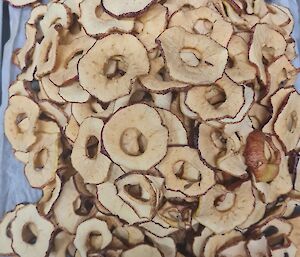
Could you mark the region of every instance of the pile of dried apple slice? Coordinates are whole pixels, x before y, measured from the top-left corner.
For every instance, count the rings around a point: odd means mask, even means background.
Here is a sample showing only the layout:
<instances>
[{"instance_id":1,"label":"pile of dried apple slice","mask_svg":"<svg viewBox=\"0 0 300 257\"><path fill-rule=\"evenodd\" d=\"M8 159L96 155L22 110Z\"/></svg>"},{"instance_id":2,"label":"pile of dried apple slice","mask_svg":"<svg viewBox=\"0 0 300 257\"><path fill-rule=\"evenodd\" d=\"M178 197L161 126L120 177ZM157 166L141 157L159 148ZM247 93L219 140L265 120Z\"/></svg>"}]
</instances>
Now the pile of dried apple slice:
<instances>
[{"instance_id":1,"label":"pile of dried apple slice","mask_svg":"<svg viewBox=\"0 0 300 257\"><path fill-rule=\"evenodd\" d=\"M288 8L258 0L56 0L44 5L35 0L8 0L14 6L32 6L31 15L25 26L26 41L23 47L14 51L13 62L22 70L9 89L9 101L5 116L5 132L17 159L24 163L26 176L31 187L41 189L44 196L35 204L21 204L5 215L0 224L0 253L4 255L17 255L21 257L62 257L66 256L87 257L181 257L185 256L224 257L294 257L299 246L300 174L300 96L293 87L299 70L292 64L296 56L294 39L290 36L295 22Z\"/></svg>"}]
</instances>

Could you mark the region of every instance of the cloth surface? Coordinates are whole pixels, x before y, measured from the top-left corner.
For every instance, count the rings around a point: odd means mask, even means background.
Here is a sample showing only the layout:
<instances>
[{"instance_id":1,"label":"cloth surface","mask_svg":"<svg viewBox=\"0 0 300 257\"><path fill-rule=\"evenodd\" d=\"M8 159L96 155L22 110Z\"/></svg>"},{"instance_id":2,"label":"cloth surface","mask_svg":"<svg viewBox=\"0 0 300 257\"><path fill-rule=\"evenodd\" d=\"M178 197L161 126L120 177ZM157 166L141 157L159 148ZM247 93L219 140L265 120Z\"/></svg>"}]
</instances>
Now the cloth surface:
<instances>
[{"instance_id":1,"label":"cloth surface","mask_svg":"<svg viewBox=\"0 0 300 257\"><path fill-rule=\"evenodd\" d=\"M25 37L25 23L29 16L30 10L29 8L17 9L18 8L9 7L11 36L5 47L2 61L2 77L0 79L2 90L2 105L0 109L0 219L3 215L3 213L13 209L16 204L24 202L34 202L38 200L41 195L41 191L30 188L30 187L23 173L23 164L18 161L14 158L13 151L4 134L3 127L3 115L7 105L8 97L8 88L11 82L15 80L16 76L19 72L18 68L11 64L11 58L13 50L24 45ZM267 1L283 5L289 8L295 17L295 26L293 36L297 43L298 54L300 51L300 22L299 18L300 14L300 0L276 0L272 1ZM2 21L2 1L0 0L0 21ZM300 59L299 56L295 62L296 67L300 67ZM299 77L296 86L300 91L300 75ZM1 42L1 35L0 37L0 44Z\"/></svg>"}]
</instances>

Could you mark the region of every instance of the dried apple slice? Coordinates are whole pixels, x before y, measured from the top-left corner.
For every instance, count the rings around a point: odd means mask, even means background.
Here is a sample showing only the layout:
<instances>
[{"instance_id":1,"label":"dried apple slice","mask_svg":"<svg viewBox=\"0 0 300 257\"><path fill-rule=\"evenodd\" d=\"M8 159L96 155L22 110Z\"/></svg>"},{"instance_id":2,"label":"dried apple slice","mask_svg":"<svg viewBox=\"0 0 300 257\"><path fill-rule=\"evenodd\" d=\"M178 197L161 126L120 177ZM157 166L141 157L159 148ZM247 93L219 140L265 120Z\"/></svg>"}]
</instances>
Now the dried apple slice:
<instances>
[{"instance_id":1,"label":"dried apple slice","mask_svg":"<svg viewBox=\"0 0 300 257\"><path fill-rule=\"evenodd\" d=\"M259 23L259 19L260 18L255 15L250 15L242 13L242 12L238 6L238 8L232 7L234 6L230 3L233 1L219 1L217 8L217 10L221 13L225 20L228 20L238 28L238 29L243 30L249 30L258 23Z\"/></svg>"},{"instance_id":2,"label":"dried apple slice","mask_svg":"<svg viewBox=\"0 0 300 257\"><path fill-rule=\"evenodd\" d=\"M185 101L187 96L187 92L180 92L179 95L179 105L180 111L183 115L187 116L187 118L194 120L195 120L199 118L198 114L190 109L187 105ZM183 123L185 123L184 120ZM185 119L184 117L183 119Z\"/></svg>"},{"instance_id":3,"label":"dried apple slice","mask_svg":"<svg viewBox=\"0 0 300 257\"><path fill-rule=\"evenodd\" d=\"M177 232L177 230L190 228L192 223L192 211L189 204L183 203L182 204L178 203L173 203L169 201L166 201L161 207L158 212L157 216L155 216L152 221L167 229L170 228L175 228ZM157 236L163 237L163 235L159 235Z\"/></svg>"},{"instance_id":4,"label":"dried apple slice","mask_svg":"<svg viewBox=\"0 0 300 257\"><path fill-rule=\"evenodd\" d=\"M73 40L70 44L66 45L60 45L57 50L56 66L49 76L51 81L58 86L62 86L69 83L73 81L78 77L77 68L78 63L81 57L85 55L88 50L93 46L96 40L90 37L86 36L82 36Z\"/></svg>"},{"instance_id":5,"label":"dried apple slice","mask_svg":"<svg viewBox=\"0 0 300 257\"><path fill-rule=\"evenodd\" d=\"M27 66L25 70L17 76L18 81L19 80L32 81L35 79L36 68L39 61L40 55L40 51L41 47L39 43L36 43L34 48L33 51L32 60L31 64Z\"/></svg>"},{"instance_id":6,"label":"dried apple slice","mask_svg":"<svg viewBox=\"0 0 300 257\"><path fill-rule=\"evenodd\" d=\"M295 41L293 40L291 40L287 45L285 54L289 61L292 61L296 59L297 58L296 45Z\"/></svg>"},{"instance_id":7,"label":"dried apple slice","mask_svg":"<svg viewBox=\"0 0 300 257\"><path fill-rule=\"evenodd\" d=\"M240 37L236 35L233 35L230 40L228 46L229 61L226 68L225 72L230 79L239 84L249 82L255 79L256 75L256 69L251 64L248 59L248 45L246 41Z\"/></svg>"},{"instance_id":8,"label":"dried apple slice","mask_svg":"<svg viewBox=\"0 0 300 257\"><path fill-rule=\"evenodd\" d=\"M85 120L80 126L77 138L74 143L73 150L71 156L71 160L73 167L77 170L84 180L85 183L96 184L102 183L107 177L109 169L111 162L106 156L100 153L101 145L101 134L104 124L102 120L95 118L90 117ZM84 159L84 162L81 160Z\"/></svg>"},{"instance_id":9,"label":"dried apple slice","mask_svg":"<svg viewBox=\"0 0 300 257\"><path fill-rule=\"evenodd\" d=\"M242 239L243 238L240 232L233 230L233 231L223 234L218 235L214 235L209 238L206 243L203 256L206 257L215 257L218 251L225 245L232 242L235 242Z\"/></svg>"},{"instance_id":10,"label":"dried apple slice","mask_svg":"<svg viewBox=\"0 0 300 257\"><path fill-rule=\"evenodd\" d=\"M48 99L58 104L62 104L66 102L59 94L59 88L50 80L48 75L43 77L42 77L40 81L40 88L42 88L42 89L48 97Z\"/></svg>"},{"instance_id":11,"label":"dried apple slice","mask_svg":"<svg viewBox=\"0 0 300 257\"><path fill-rule=\"evenodd\" d=\"M176 191L179 191L189 196L195 196L203 194L211 187L215 184L214 172L209 168L206 165L200 158L197 150L187 147L169 147L167 154L163 160L157 165L158 170L160 171L165 178L166 188Z\"/></svg>"},{"instance_id":12,"label":"dried apple slice","mask_svg":"<svg viewBox=\"0 0 300 257\"><path fill-rule=\"evenodd\" d=\"M263 126L270 120L271 116L271 114L267 107L264 106L257 103L254 103L249 112L248 115L252 123L254 129L262 129Z\"/></svg>"},{"instance_id":13,"label":"dried apple slice","mask_svg":"<svg viewBox=\"0 0 300 257\"><path fill-rule=\"evenodd\" d=\"M16 206L14 210L11 211L6 213L2 219L0 223L0 235L1 239L0 246L0 254L9 256L14 254L14 252L12 248L12 238L10 233L9 232L9 228L10 230L11 223L14 219L18 210L24 207L24 205L22 204L20 204Z\"/></svg>"},{"instance_id":14,"label":"dried apple slice","mask_svg":"<svg viewBox=\"0 0 300 257\"><path fill-rule=\"evenodd\" d=\"M130 206L126 203L118 196L116 187L113 183L109 182L105 182L97 186L97 193L98 199L103 206L112 214L117 216L121 219L125 220L126 221L131 225L135 223L145 221L145 219L141 219L132 208L131 206ZM111 196L108 199L107 195Z\"/></svg>"},{"instance_id":15,"label":"dried apple slice","mask_svg":"<svg viewBox=\"0 0 300 257\"><path fill-rule=\"evenodd\" d=\"M193 240L192 247L193 254L196 256L202 256L203 254L205 245L209 237L211 237L214 233L209 228L205 227L201 232L202 233L198 236L195 236Z\"/></svg>"},{"instance_id":16,"label":"dried apple slice","mask_svg":"<svg viewBox=\"0 0 300 257\"><path fill-rule=\"evenodd\" d=\"M74 240L74 236L64 231L62 231L55 235L53 242L53 246L51 248L49 255L49 257L65 257L66 255L67 250L69 246L73 241Z\"/></svg>"},{"instance_id":17,"label":"dried apple slice","mask_svg":"<svg viewBox=\"0 0 300 257\"><path fill-rule=\"evenodd\" d=\"M49 101L43 100L39 102L39 106L40 106L42 112L47 116L56 121L61 128L65 128L68 122L68 118L67 115L61 108L54 104Z\"/></svg>"},{"instance_id":18,"label":"dried apple slice","mask_svg":"<svg viewBox=\"0 0 300 257\"><path fill-rule=\"evenodd\" d=\"M199 148L202 157L208 164L229 174L236 177L246 177L248 176L246 171L247 167L245 164L245 161L241 153L242 153L247 136L253 129L246 124L240 123L238 124L240 125L234 124L232 129L228 124L227 131L209 126L205 124L201 124L199 128L198 148Z\"/></svg>"},{"instance_id":19,"label":"dried apple slice","mask_svg":"<svg viewBox=\"0 0 300 257\"><path fill-rule=\"evenodd\" d=\"M182 123L176 115L169 111L162 109L157 108L156 110L157 110L162 120L163 125L164 125L168 128L169 134L168 145L187 145L188 143L187 137L187 133Z\"/></svg>"},{"instance_id":20,"label":"dried apple slice","mask_svg":"<svg viewBox=\"0 0 300 257\"><path fill-rule=\"evenodd\" d=\"M87 35L82 26L79 22L78 19L79 19L74 13L73 15L73 21L70 26L69 29L65 29L60 26L61 25L56 25L60 30L61 28L61 35L60 44L62 45L66 45L71 44L73 40L77 40L77 39L82 37L86 37Z\"/></svg>"},{"instance_id":21,"label":"dried apple slice","mask_svg":"<svg viewBox=\"0 0 300 257\"><path fill-rule=\"evenodd\" d=\"M158 57L151 60L150 61L151 66L149 74L144 76L140 76L139 79L143 86L150 90L154 92L162 92L169 91L173 89L182 89L187 87L190 85L181 82L175 81L172 80L167 77L169 77L165 68L164 60L163 57Z\"/></svg>"},{"instance_id":22,"label":"dried apple slice","mask_svg":"<svg viewBox=\"0 0 300 257\"><path fill-rule=\"evenodd\" d=\"M58 93L65 101L73 103L84 103L88 101L90 97L90 94L81 87L78 81L75 81L70 84L66 86L62 87L60 87Z\"/></svg>"},{"instance_id":23,"label":"dried apple slice","mask_svg":"<svg viewBox=\"0 0 300 257\"><path fill-rule=\"evenodd\" d=\"M161 238L154 235L148 232L146 232L147 237L152 241L154 246L161 252L163 256L176 257L177 247L176 249L176 244L174 241L171 237L167 237Z\"/></svg>"},{"instance_id":24,"label":"dried apple slice","mask_svg":"<svg viewBox=\"0 0 300 257\"><path fill-rule=\"evenodd\" d=\"M277 6L278 5L273 4L267 6L268 10L268 13L262 18L260 22L262 23L269 24L275 26L281 27L286 25L290 23L290 19L287 13Z\"/></svg>"},{"instance_id":25,"label":"dried apple slice","mask_svg":"<svg viewBox=\"0 0 300 257\"><path fill-rule=\"evenodd\" d=\"M267 24L257 24L255 27L253 36L249 52L249 61L256 65L258 70L260 79L265 84L267 84L267 78L265 66L265 62L270 63L276 58L284 54L287 44L284 38L280 33L273 29Z\"/></svg>"},{"instance_id":26,"label":"dried apple slice","mask_svg":"<svg viewBox=\"0 0 300 257\"><path fill-rule=\"evenodd\" d=\"M74 143L76 139L78 136L80 126L79 125L73 115L70 118L70 119L67 126L66 127L64 132L66 137Z\"/></svg>"},{"instance_id":27,"label":"dried apple slice","mask_svg":"<svg viewBox=\"0 0 300 257\"><path fill-rule=\"evenodd\" d=\"M261 236L263 237L256 239L252 239L248 241L246 246L250 256L252 257L259 256L263 256L270 257L271 255L267 240L265 236Z\"/></svg>"},{"instance_id":28,"label":"dried apple slice","mask_svg":"<svg viewBox=\"0 0 300 257\"><path fill-rule=\"evenodd\" d=\"M59 31L55 26L51 26L47 31L43 39L40 44L36 67L36 76L41 77L51 72L54 68L56 63L58 46L59 44L59 37L60 39Z\"/></svg>"},{"instance_id":29,"label":"dried apple slice","mask_svg":"<svg viewBox=\"0 0 300 257\"><path fill-rule=\"evenodd\" d=\"M262 0L246 0L247 7L246 9L248 14L254 14L260 16L258 17L262 17L264 16L268 13L267 4Z\"/></svg>"},{"instance_id":30,"label":"dried apple slice","mask_svg":"<svg viewBox=\"0 0 300 257\"><path fill-rule=\"evenodd\" d=\"M276 147L273 142L270 136L267 135L260 131L256 130L256 131L251 132L247 139L247 142L245 148L244 154L245 160L250 172L253 174L258 182L264 182L266 183L272 181L278 175L279 171L279 167L281 160L280 151Z\"/></svg>"},{"instance_id":31,"label":"dried apple slice","mask_svg":"<svg viewBox=\"0 0 300 257\"><path fill-rule=\"evenodd\" d=\"M262 130L265 133L270 133L270 134L274 133L274 124L281 110L280 108L285 99L287 99L288 95L293 92L294 92L295 89L293 87L290 87L286 88L282 88L278 90L271 96L270 100L272 107L272 116L270 120L266 123Z\"/></svg>"},{"instance_id":32,"label":"dried apple slice","mask_svg":"<svg viewBox=\"0 0 300 257\"><path fill-rule=\"evenodd\" d=\"M269 181L269 183L256 181L255 176L253 176L254 181L254 185L257 189L262 195L263 201L266 203L270 203L276 200L279 196L287 194L291 191L293 186L289 172L288 163L288 157L285 155L281 145L277 138L274 136L272 136L269 141L272 140L272 144L275 146L273 151L270 147L270 143L264 146L266 156L273 162L272 157L274 161L274 151L275 153L279 151L279 156L275 162L281 161L277 165L271 164L271 168L268 168L263 175L264 180ZM256 150L261 154L261 149L259 148ZM274 177L274 176L278 171L278 175ZM257 156L257 154L254 155Z\"/></svg>"},{"instance_id":33,"label":"dried apple slice","mask_svg":"<svg viewBox=\"0 0 300 257\"><path fill-rule=\"evenodd\" d=\"M145 239L144 233L139 228L135 226L130 226L126 225L124 226L120 226L114 229L113 231L113 235L117 237L122 241L124 241L131 246L134 246L143 243Z\"/></svg>"},{"instance_id":34,"label":"dried apple slice","mask_svg":"<svg viewBox=\"0 0 300 257\"><path fill-rule=\"evenodd\" d=\"M79 252L81 257L87 257L89 253L94 253L99 251L107 247L111 243L112 239L112 235L105 221L96 218L92 218L81 223L78 227L76 231L76 236L74 240L74 244Z\"/></svg>"},{"instance_id":35,"label":"dried apple slice","mask_svg":"<svg viewBox=\"0 0 300 257\"><path fill-rule=\"evenodd\" d=\"M5 113L4 122L5 120L5 133L9 141L14 149L17 150L26 152L31 145L36 142L36 137L34 134L35 129L37 120L40 113L40 109L38 105L33 101L27 97L23 96L14 96L9 99L9 105ZM20 124L23 120L27 121L26 126L21 129Z\"/></svg>"},{"instance_id":36,"label":"dried apple slice","mask_svg":"<svg viewBox=\"0 0 300 257\"><path fill-rule=\"evenodd\" d=\"M261 104L265 105L269 105L270 98L279 88L284 86L285 87L293 86L297 77L297 71L293 64L289 61L285 55L283 55L276 60L268 67L267 71L268 81L269 81L266 90L266 94L260 102Z\"/></svg>"},{"instance_id":37,"label":"dried apple slice","mask_svg":"<svg viewBox=\"0 0 300 257\"><path fill-rule=\"evenodd\" d=\"M23 47L18 51L17 58L18 59L20 68L23 69L28 66L29 63L32 56L33 51L36 42L36 38L37 30L34 25L28 24L25 25L26 41Z\"/></svg>"},{"instance_id":38,"label":"dried apple slice","mask_svg":"<svg viewBox=\"0 0 300 257\"><path fill-rule=\"evenodd\" d=\"M243 106L238 113L234 118L225 118L220 120L221 123L237 123L242 122L245 117L249 112L251 108L255 101L255 94L254 90L250 87L245 86L244 89L244 97L245 101Z\"/></svg>"},{"instance_id":39,"label":"dried apple slice","mask_svg":"<svg viewBox=\"0 0 300 257\"><path fill-rule=\"evenodd\" d=\"M24 81L16 80L10 85L8 89L9 93L9 98L16 95L30 97L30 93L27 87L27 83Z\"/></svg>"},{"instance_id":40,"label":"dried apple slice","mask_svg":"<svg viewBox=\"0 0 300 257\"><path fill-rule=\"evenodd\" d=\"M135 17L147 11L149 7L150 7L157 1L151 0L138 0L134 2L134 4L129 0L121 1L123 0L102 0L102 5L106 12L111 15L117 17Z\"/></svg>"},{"instance_id":41,"label":"dried apple slice","mask_svg":"<svg viewBox=\"0 0 300 257\"><path fill-rule=\"evenodd\" d=\"M192 111L197 113L201 119L205 121L214 120L218 120L226 118L235 118L240 111L244 104L245 99L244 92L244 87L238 85L231 80L225 75L224 77L216 81L214 85L199 87L195 87L189 90L186 97L185 103Z\"/></svg>"},{"instance_id":42,"label":"dried apple slice","mask_svg":"<svg viewBox=\"0 0 300 257\"><path fill-rule=\"evenodd\" d=\"M162 49L164 58L171 77L175 80L196 85L203 85L213 83L220 78L221 78L224 71L228 56L227 50L213 40L204 35L200 35L192 34L179 27L174 27L164 31L156 40ZM198 62L196 66L190 65L181 59L180 54L184 49L192 49Z\"/></svg>"},{"instance_id":43,"label":"dried apple slice","mask_svg":"<svg viewBox=\"0 0 300 257\"><path fill-rule=\"evenodd\" d=\"M40 4L36 6L31 10L30 16L27 22L28 24L33 25L38 24L39 22L44 16L47 11L47 5L43 4Z\"/></svg>"},{"instance_id":44,"label":"dried apple slice","mask_svg":"<svg viewBox=\"0 0 300 257\"><path fill-rule=\"evenodd\" d=\"M219 184L210 189L207 193L200 197L199 204L197 211L194 218L202 224L206 226L210 229L216 233L224 233L229 232L237 226L241 224L246 220L253 210L255 202L255 198L252 191L252 186L250 181L241 184L238 188L233 191L229 191L223 186Z\"/></svg>"},{"instance_id":45,"label":"dried apple slice","mask_svg":"<svg viewBox=\"0 0 300 257\"><path fill-rule=\"evenodd\" d=\"M149 179L145 176L141 174L135 173L126 173L117 179L114 183L117 189L119 197L130 206L131 206L140 218L146 218L150 220L156 214L156 210L158 206L159 202L157 202L156 197L156 190L154 186Z\"/></svg>"},{"instance_id":46,"label":"dried apple slice","mask_svg":"<svg viewBox=\"0 0 300 257\"><path fill-rule=\"evenodd\" d=\"M91 117L106 119L112 115L114 111L114 102L110 103L107 108L103 108L103 106L93 98L88 101L89 102L83 103L73 103L72 106L72 113L74 117L78 124L81 124L86 118Z\"/></svg>"},{"instance_id":47,"label":"dried apple slice","mask_svg":"<svg viewBox=\"0 0 300 257\"><path fill-rule=\"evenodd\" d=\"M91 94L96 97L101 101L105 102L109 102L130 93L132 82L139 76L147 74L149 70L149 62L146 50L137 38L128 34L112 34L97 42L79 62L78 66L79 80L81 86ZM114 60L118 62L120 73L120 75L109 77L106 72L106 67L109 62ZM111 44L114 44L115 48L111 48Z\"/></svg>"},{"instance_id":48,"label":"dried apple slice","mask_svg":"<svg viewBox=\"0 0 300 257\"><path fill-rule=\"evenodd\" d=\"M277 135L284 145L284 149L288 152L296 148L300 139L300 120L299 122L300 116L300 98L299 94L295 90L295 92L290 93L288 97L283 104L282 108L274 124L274 130Z\"/></svg>"},{"instance_id":49,"label":"dried apple slice","mask_svg":"<svg viewBox=\"0 0 300 257\"><path fill-rule=\"evenodd\" d=\"M42 188L47 184L55 179L56 171L58 167L58 161L60 152L59 147L59 143L60 137L56 134L39 134L37 137L37 141L31 148L29 154L29 158L28 162L25 167L25 174L31 186L35 188Z\"/></svg>"},{"instance_id":50,"label":"dried apple slice","mask_svg":"<svg viewBox=\"0 0 300 257\"><path fill-rule=\"evenodd\" d=\"M86 211L86 215L79 215L78 210L78 206L82 205L82 200L85 200L80 198L80 195L76 189L74 182L74 178L72 176L64 185L59 197L55 203L53 207L53 214L58 226L58 227L62 228L69 233L75 234L77 228L80 223L87 219L94 214L95 210L94 206L90 202L86 202L87 207L88 207Z\"/></svg>"},{"instance_id":51,"label":"dried apple slice","mask_svg":"<svg viewBox=\"0 0 300 257\"><path fill-rule=\"evenodd\" d=\"M130 257L141 256L143 255L145 257L162 257L162 255L157 248L155 248L151 246L145 244L141 244L141 245L135 247L131 249L124 251L121 255L121 257Z\"/></svg>"},{"instance_id":52,"label":"dried apple slice","mask_svg":"<svg viewBox=\"0 0 300 257\"><path fill-rule=\"evenodd\" d=\"M266 212L266 209L267 205L260 200L259 194L257 190L253 190L255 197L255 205L253 211L244 223L238 226L238 228L240 231L244 231L248 230L248 228L262 220Z\"/></svg>"},{"instance_id":53,"label":"dried apple slice","mask_svg":"<svg viewBox=\"0 0 300 257\"><path fill-rule=\"evenodd\" d=\"M173 95L172 92L170 92L163 94L151 93L152 100L154 104L156 107L168 110L170 110L171 106L172 98Z\"/></svg>"},{"instance_id":54,"label":"dried apple slice","mask_svg":"<svg viewBox=\"0 0 300 257\"><path fill-rule=\"evenodd\" d=\"M63 27L63 28L67 28L71 25L72 19L72 13L70 9L65 5L61 3L57 2L53 2L48 4L47 13L46 11L43 17L43 18L40 22L40 27L44 35L48 33L50 28L54 25L59 25Z\"/></svg>"},{"instance_id":55,"label":"dried apple slice","mask_svg":"<svg viewBox=\"0 0 300 257\"><path fill-rule=\"evenodd\" d=\"M157 47L155 40L166 28L167 26L167 14L168 16L167 8L160 4L155 4L145 13L136 20L135 23L140 25L141 28L136 32L140 33L136 36L144 45L148 51L149 51Z\"/></svg>"},{"instance_id":56,"label":"dried apple slice","mask_svg":"<svg viewBox=\"0 0 300 257\"><path fill-rule=\"evenodd\" d=\"M37 204L37 208L39 212L40 213L45 216L48 215L57 199L58 198L62 188L62 182L59 176L57 174L55 177L55 180L47 184L43 189L43 195L42 197Z\"/></svg>"},{"instance_id":57,"label":"dried apple slice","mask_svg":"<svg viewBox=\"0 0 300 257\"><path fill-rule=\"evenodd\" d=\"M165 156L167 149L168 133L167 129L163 126L159 114L152 108L144 104L136 104L120 110L115 113L105 125L103 131L103 143L106 150L114 162L120 165L133 170L147 170L156 164Z\"/></svg>"},{"instance_id":58,"label":"dried apple slice","mask_svg":"<svg viewBox=\"0 0 300 257\"><path fill-rule=\"evenodd\" d=\"M289 18L288 22L287 22L280 27L280 29L284 31L285 38L289 38L294 28L295 23L294 18L294 16L292 14L290 9L284 6L280 6L280 5L273 4L273 6L275 6L285 13L288 17Z\"/></svg>"},{"instance_id":59,"label":"dried apple slice","mask_svg":"<svg viewBox=\"0 0 300 257\"><path fill-rule=\"evenodd\" d=\"M29 256L37 257L46 255L47 254L54 231L54 225L49 221L40 215L37 210L35 205L30 204L18 210L17 209L16 217L12 222L10 231L13 239L12 243L12 247L15 253L22 257Z\"/></svg>"},{"instance_id":60,"label":"dried apple slice","mask_svg":"<svg viewBox=\"0 0 300 257\"><path fill-rule=\"evenodd\" d=\"M129 33L133 30L134 24L134 19L117 19L105 13L99 1L89 0L80 2L80 7L81 15L79 20L87 34L91 36L102 37L109 33L116 31L125 32Z\"/></svg>"},{"instance_id":61,"label":"dried apple slice","mask_svg":"<svg viewBox=\"0 0 300 257\"><path fill-rule=\"evenodd\" d=\"M52 121L46 121L39 119L37 123L36 131L37 133L54 134L58 134L60 133L60 129L56 122Z\"/></svg>"},{"instance_id":62,"label":"dried apple slice","mask_svg":"<svg viewBox=\"0 0 300 257\"><path fill-rule=\"evenodd\" d=\"M200 7L200 8L189 10L180 10L174 14L171 18L168 26L169 28L174 27L180 26L190 33L195 33L209 36L221 45L226 47L230 39L233 32L233 28L231 24L225 21L219 13L207 7Z\"/></svg>"}]
</instances>

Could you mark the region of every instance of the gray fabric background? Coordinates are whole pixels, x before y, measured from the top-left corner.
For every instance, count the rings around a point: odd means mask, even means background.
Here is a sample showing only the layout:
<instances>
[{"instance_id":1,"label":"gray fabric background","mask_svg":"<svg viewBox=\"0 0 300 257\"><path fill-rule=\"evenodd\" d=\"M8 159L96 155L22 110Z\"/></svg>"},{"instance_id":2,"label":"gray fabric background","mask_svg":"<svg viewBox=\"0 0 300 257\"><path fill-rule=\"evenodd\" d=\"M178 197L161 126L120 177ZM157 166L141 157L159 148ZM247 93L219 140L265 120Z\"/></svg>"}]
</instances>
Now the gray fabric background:
<instances>
[{"instance_id":1,"label":"gray fabric background","mask_svg":"<svg viewBox=\"0 0 300 257\"><path fill-rule=\"evenodd\" d=\"M29 8L17 9L9 6L11 36L8 42L6 44L2 61L2 77L0 80L3 94L2 95L2 105L0 109L0 218L2 217L3 213L14 208L15 205L22 202L33 202L37 200L41 194L41 192L30 188L23 173L23 165L19 162L15 160L11 148L4 135L3 130L3 116L7 103L7 89L9 85L16 77L19 70L11 64L11 56L14 49L22 46L25 39L24 25L29 16ZM295 28L293 34L298 43L298 50L300 50L300 23L299 19L300 9L300 0L275 0L277 1L272 1L289 7L295 17ZM2 0L0 0L0 21L2 21ZM296 85L300 91L300 77ZM299 68L300 64L299 57L295 63ZM0 34L0 46L1 44L1 32Z\"/></svg>"}]
</instances>

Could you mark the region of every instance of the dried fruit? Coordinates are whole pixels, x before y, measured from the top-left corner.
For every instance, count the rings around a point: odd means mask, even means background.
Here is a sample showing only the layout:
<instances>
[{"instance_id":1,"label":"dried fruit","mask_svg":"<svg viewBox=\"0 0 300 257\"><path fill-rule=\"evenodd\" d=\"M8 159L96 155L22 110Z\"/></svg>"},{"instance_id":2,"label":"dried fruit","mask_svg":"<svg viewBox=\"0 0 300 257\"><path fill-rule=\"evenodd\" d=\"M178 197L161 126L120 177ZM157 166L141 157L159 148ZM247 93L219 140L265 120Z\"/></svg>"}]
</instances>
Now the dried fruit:
<instances>
[{"instance_id":1,"label":"dried fruit","mask_svg":"<svg viewBox=\"0 0 300 257\"><path fill-rule=\"evenodd\" d=\"M24 25L26 40L23 47L13 50L12 61L22 71L8 89L9 102L4 118L5 133L13 149L14 155L25 167L25 174L31 187L41 189L42 195L36 204L20 204L0 221L0 254L13 256L86 257L182 257L187 256L220 257L296 257L299 244L300 161L299 93L293 88L300 70L295 66L296 42L293 38L294 18L288 8L262 0L58 0L50 0L46 5L34 0L7 0L16 7L30 5L28 20Z\"/></svg>"},{"instance_id":2,"label":"dried fruit","mask_svg":"<svg viewBox=\"0 0 300 257\"><path fill-rule=\"evenodd\" d=\"M13 239L12 243L12 247L15 253L22 257L29 256L37 256L35 257L46 255L47 252L50 245L50 241L53 236L54 230L55 229L53 224L38 213L35 205L27 205L17 210L15 219L12 222L10 231Z\"/></svg>"},{"instance_id":3,"label":"dried fruit","mask_svg":"<svg viewBox=\"0 0 300 257\"><path fill-rule=\"evenodd\" d=\"M144 104L136 104L120 110L113 115L105 125L103 131L103 143L106 150L114 162L130 170L147 170L161 161L166 154L167 150L168 131L162 124L161 118L156 110Z\"/></svg>"},{"instance_id":4,"label":"dried fruit","mask_svg":"<svg viewBox=\"0 0 300 257\"><path fill-rule=\"evenodd\" d=\"M261 182L269 182L273 180L277 176L279 172L279 166L281 162L281 158L279 150L277 149L272 140L271 137L265 134L260 131L254 131L248 135L246 146L244 154L246 163L248 167L250 172L254 174L256 181Z\"/></svg>"},{"instance_id":5,"label":"dried fruit","mask_svg":"<svg viewBox=\"0 0 300 257\"><path fill-rule=\"evenodd\" d=\"M29 147L36 142L36 137L34 133L36 125L37 120L40 113L40 109L38 105L33 101L29 98L24 96L12 96L9 101L9 106L5 113L5 134L15 150L25 151L24 152L28 151Z\"/></svg>"},{"instance_id":6,"label":"dried fruit","mask_svg":"<svg viewBox=\"0 0 300 257\"><path fill-rule=\"evenodd\" d=\"M175 191L179 191L189 196L195 196L203 194L211 187L215 184L214 173L200 158L197 150L186 147L169 147L167 154L157 167L164 177L167 188Z\"/></svg>"},{"instance_id":7,"label":"dried fruit","mask_svg":"<svg viewBox=\"0 0 300 257\"><path fill-rule=\"evenodd\" d=\"M108 174L111 161L104 155L100 152L101 146L101 140L100 136L104 125L102 120L95 118L90 117L84 120L79 129L78 134L73 146L73 150L71 156L71 161L73 166L79 173L82 177L85 183L94 184L99 184L105 181Z\"/></svg>"},{"instance_id":8,"label":"dried fruit","mask_svg":"<svg viewBox=\"0 0 300 257\"><path fill-rule=\"evenodd\" d=\"M228 56L227 49L223 47L205 35L198 35L190 33L179 27L174 27L166 30L156 39L161 48L165 59L167 69L168 69L171 77L175 80L195 85L203 85L213 83L220 78L221 78L224 71ZM188 51L188 55L192 57L193 62L185 60L181 57L181 53L184 53Z\"/></svg>"},{"instance_id":9,"label":"dried fruit","mask_svg":"<svg viewBox=\"0 0 300 257\"><path fill-rule=\"evenodd\" d=\"M149 7L155 3L155 1L153 0L138 0L133 3L135 4L133 4L128 0L123 1L121 0L114 0L116 1L108 0L102 0L102 6L104 7L105 11L114 16L119 17L134 17L146 11Z\"/></svg>"},{"instance_id":10,"label":"dried fruit","mask_svg":"<svg viewBox=\"0 0 300 257\"><path fill-rule=\"evenodd\" d=\"M207 227L216 233L226 233L232 230L237 226L241 224L246 220L253 210L254 206L255 198L254 198L251 186L251 182L243 182L238 188L233 191L229 191L221 185L216 185L207 192L207 193L200 197L198 209L196 213L194 218Z\"/></svg>"},{"instance_id":11,"label":"dried fruit","mask_svg":"<svg viewBox=\"0 0 300 257\"><path fill-rule=\"evenodd\" d=\"M265 84L267 83L267 79L265 67L265 63L270 63L276 58L284 54L286 47L286 42L283 36L278 32L266 24L258 24L255 28L252 41L250 46L249 55L249 61L256 65L258 70L261 81Z\"/></svg>"},{"instance_id":12,"label":"dried fruit","mask_svg":"<svg viewBox=\"0 0 300 257\"><path fill-rule=\"evenodd\" d=\"M91 36L102 37L112 32L118 31L122 32L126 32L128 33L132 31L134 26L134 19L117 19L107 14L100 5L100 1L91 0L87 0L80 3L80 18L79 20L83 27L86 33Z\"/></svg>"},{"instance_id":13,"label":"dried fruit","mask_svg":"<svg viewBox=\"0 0 300 257\"><path fill-rule=\"evenodd\" d=\"M195 87L189 90L186 97L185 103L190 109L198 114L200 119L204 121L224 119L227 118L235 118L243 106L245 101L244 88L240 86L238 86L226 76L218 80L213 84L209 86L201 87Z\"/></svg>"},{"instance_id":14,"label":"dried fruit","mask_svg":"<svg viewBox=\"0 0 300 257\"><path fill-rule=\"evenodd\" d=\"M149 70L149 63L146 51L143 45L133 36L129 34L112 34L97 42L79 62L78 66L79 80L81 86L91 94L100 100L100 101L107 102L114 100L130 93L132 80L138 76L147 74ZM112 75L107 74L107 66L111 61L115 61L118 63L116 72ZM110 46L114 44L114 49Z\"/></svg>"}]
</instances>

